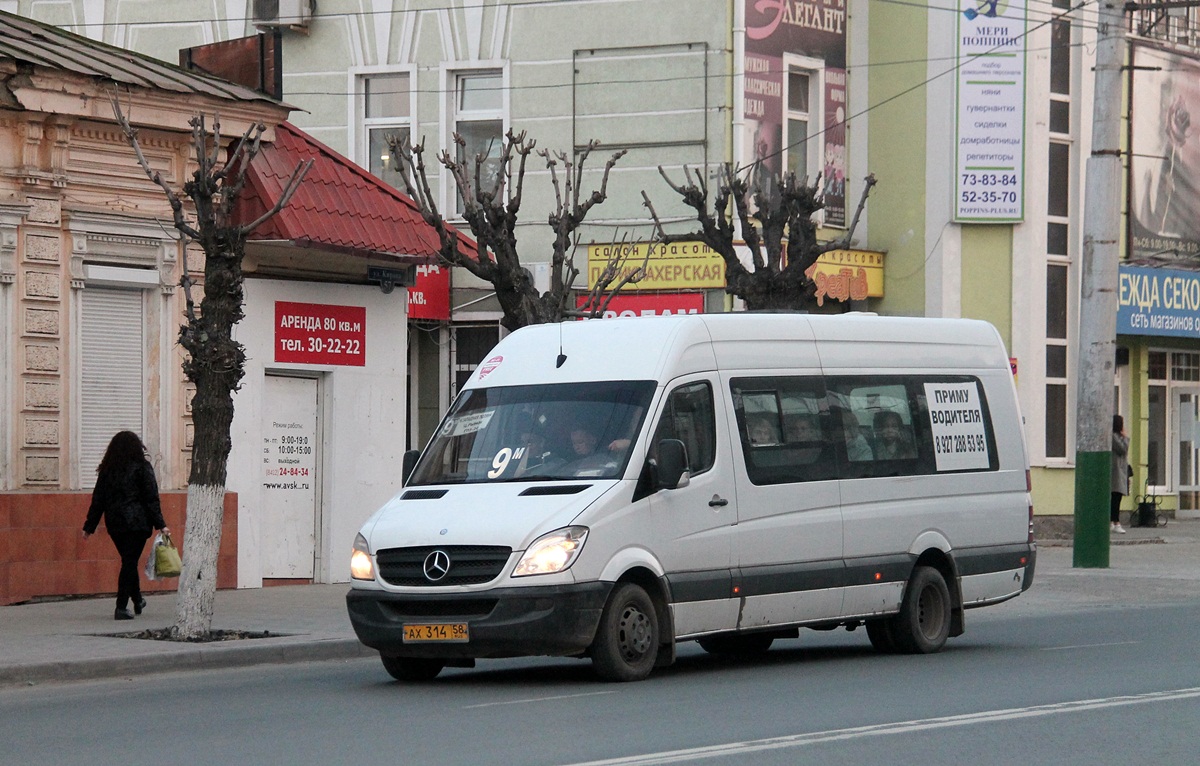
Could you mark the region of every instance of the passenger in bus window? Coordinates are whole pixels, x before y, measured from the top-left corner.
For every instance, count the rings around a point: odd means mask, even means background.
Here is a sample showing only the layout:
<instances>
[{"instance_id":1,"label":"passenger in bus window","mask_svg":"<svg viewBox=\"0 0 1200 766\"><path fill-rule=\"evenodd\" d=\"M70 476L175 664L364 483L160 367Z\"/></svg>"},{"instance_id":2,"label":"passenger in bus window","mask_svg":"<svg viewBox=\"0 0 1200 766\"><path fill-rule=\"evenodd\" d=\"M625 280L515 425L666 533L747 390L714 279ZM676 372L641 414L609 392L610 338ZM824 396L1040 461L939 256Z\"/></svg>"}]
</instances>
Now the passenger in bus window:
<instances>
[{"instance_id":1,"label":"passenger in bus window","mask_svg":"<svg viewBox=\"0 0 1200 766\"><path fill-rule=\"evenodd\" d=\"M780 443L776 427L766 415L750 416L747 421L747 431L750 444L756 446L774 445Z\"/></svg>"},{"instance_id":2,"label":"passenger in bus window","mask_svg":"<svg viewBox=\"0 0 1200 766\"><path fill-rule=\"evenodd\" d=\"M858 418L851 410L843 407L830 408L834 415L834 428L839 428L846 447L847 459L852 462L858 462L869 461L873 459L872 451L869 443L863 434Z\"/></svg>"},{"instance_id":3,"label":"passenger in bus window","mask_svg":"<svg viewBox=\"0 0 1200 766\"><path fill-rule=\"evenodd\" d=\"M900 414L891 410L882 410L874 414L873 423L876 441L874 453L876 460L912 459L916 457L916 453L909 430L904 424Z\"/></svg>"},{"instance_id":4,"label":"passenger in bus window","mask_svg":"<svg viewBox=\"0 0 1200 766\"><path fill-rule=\"evenodd\" d=\"M795 461L803 465L811 464L819 459L824 449L824 444L819 423L815 416L807 415L792 415L786 419L785 424L786 443L797 448L793 453Z\"/></svg>"}]
</instances>

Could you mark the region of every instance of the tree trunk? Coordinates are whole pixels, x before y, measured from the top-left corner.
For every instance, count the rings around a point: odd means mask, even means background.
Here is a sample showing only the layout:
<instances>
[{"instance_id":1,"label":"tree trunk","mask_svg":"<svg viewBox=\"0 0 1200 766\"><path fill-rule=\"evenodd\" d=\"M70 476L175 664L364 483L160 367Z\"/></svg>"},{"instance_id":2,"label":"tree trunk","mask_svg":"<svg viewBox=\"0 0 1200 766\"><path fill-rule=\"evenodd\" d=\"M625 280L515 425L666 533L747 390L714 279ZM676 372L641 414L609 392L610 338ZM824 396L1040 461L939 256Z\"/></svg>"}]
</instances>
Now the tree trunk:
<instances>
[{"instance_id":1,"label":"tree trunk","mask_svg":"<svg viewBox=\"0 0 1200 766\"><path fill-rule=\"evenodd\" d=\"M148 178L163 190L172 209L175 228L185 237L184 264L180 282L185 294L186 322L180 329L179 342L187 354L182 366L185 376L197 386L191 405L194 430L181 577L176 607L175 637L187 639L198 638L210 632L214 608L228 458L231 450L232 394L238 389L245 370L245 350L232 336L233 327L243 318L243 261L246 235L286 206L313 163L311 159L298 164L273 207L255 220L243 225L236 220L236 204L266 128L262 123L254 124L224 153L218 118L214 117L211 134L201 114L190 119L196 169L179 194L150 164L140 147L137 130L131 126L114 95L112 102L114 116ZM204 291L198 314L192 295L193 280L187 265L187 243L197 242L204 251ZM187 222L184 199L190 199L195 209L195 226Z\"/></svg>"},{"instance_id":2,"label":"tree trunk","mask_svg":"<svg viewBox=\"0 0 1200 766\"><path fill-rule=\"evenodd\" d=\"M217 578L216 564L221 535L225 489L224 485L204 486L193 483L188 486L187 515L184 540L186 548L178 588L175 631L176 637L188 639L203 636L210 631L214 609Z\"/></svg>"},{"instance_id":3,"label":"tree trunk","mask_svg":"<svg viewBox=\"0 0 1200 766\"><path fill-rule=\"evenodd\" d=\"M231 450L230 430L234 413L232 392L237 390L244 373L244 351L240 343L232 339L233 326L242 318L243 299L241 261L236 252L206 241L205 286L200 315L192 317L181 331L180 343L190 353L183 370L196 385L192 409L194 435L187 508L184 560L177 603L175 632L179 638L194 638L209 633L215 601L218 552L221 538L228 456Z\"/></svg>"}]
</instances>

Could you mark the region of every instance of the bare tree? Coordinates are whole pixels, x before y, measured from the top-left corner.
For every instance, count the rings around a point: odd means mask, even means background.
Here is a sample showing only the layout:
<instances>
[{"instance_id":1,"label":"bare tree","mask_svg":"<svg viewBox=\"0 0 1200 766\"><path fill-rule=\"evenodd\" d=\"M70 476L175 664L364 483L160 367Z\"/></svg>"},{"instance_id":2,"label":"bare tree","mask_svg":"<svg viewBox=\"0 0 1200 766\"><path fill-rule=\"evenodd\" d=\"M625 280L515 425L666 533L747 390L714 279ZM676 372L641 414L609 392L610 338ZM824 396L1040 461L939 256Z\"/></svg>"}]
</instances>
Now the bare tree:
<instances>
[{"instance_id":1,"label":"bare tree","mask_svg":"<svg viewBox=\"0 0 1200 766\"><path fill-rule=\"evenodd\" d=\"M217 582L217 558L221 535L228 458L231 448L230 428L234 412L232 393L238 389L244 373L245 355L243 346L231 337L234 325L243 318L243 262L247 235L286 205L312 164L312 159L298 165L276 204L256 220L240 225L233 214L250 165L258 153L265 125L251 125L227 151L221 140L219 117L214 116L211 132L200 115L190 121L196 168L178 191L172 188L159 172L152 169L139 144L138 135L114 97L113 106L116 119L147 176L162 189L172 209L174 227L185 239L181 285L185 295L186 321L180 328L179 343L187 353L182 372L196 386L192 406L194 437L187 501L184 564L180 578L173 635L186 640L210 633ZM198 312L186 257L187 246L195 242L205 254L203 293ZM189 222L184 200L191 200L195 219Z\"/></svg>"},{"instance_id":2,"label":"bare tree","mask_svg":"<svg viewBox=\"0 0 1200 766\"><path fill-rule=\"evenodd\" d=\"M687 234L667 234L648 195L643 191L643 198L654 222L655 240L665 244L684 241L701 241L722 257L726 267L726 291L744 300L748 310L800 310L808 307L813 299L815 288L811 270L821 254L848 246L875 181L874 175L868 175L856 213L844 236L834 241L822 243L817 240L817 226L812 216L823 207L819 173L813 185L789 172L751 191L749 181L726 164L721 168L711 206L709 185L700 173L684 167L685 182L675 184L660 165L659 174L695 213L700 229ZM747 268L734 249L739 232L749 250L752 268Z\"/></svg>"},{"instance_id":3,"label":"bare tree","mask_svg":"<svg viewBox=\"0 0 1200 766\"><path fill-rule=\"evenodd\" d=\"M516 227L522 202L526 163L537 143L509 130L490 172L486 157L464 158L465 140L454 133L455 152L442 151L437 160L450 172L463 205L462 215L475 239L474 253L466 252L456 230L445 222L428 182L423 144L413 145L408 136L388 137L389 148L408 195L415 201L425 221L439 234L441 259L449 265L461 267L493 286L503 314L502 324L511 331L530 324L557 322L570 317L598 317L621 287L642 279L645 263L638 269L627 268L628 249L621 251L624 256L610 260L601 276L602 287L598 292L594 285L583 307L570 306L578 271L573 258L578 241L578 230L592 208L607 199L607 184L612 167L626 152L615 152L604 165L600 187L584 197L581 193L584 164L598 142L590 142L575 162L562 153L537 150L550 171L557 204L547 220L554 234L551 257L550 290L540 294L528 269L521 265L517 246Z\"/></svg>"}]
</instances>

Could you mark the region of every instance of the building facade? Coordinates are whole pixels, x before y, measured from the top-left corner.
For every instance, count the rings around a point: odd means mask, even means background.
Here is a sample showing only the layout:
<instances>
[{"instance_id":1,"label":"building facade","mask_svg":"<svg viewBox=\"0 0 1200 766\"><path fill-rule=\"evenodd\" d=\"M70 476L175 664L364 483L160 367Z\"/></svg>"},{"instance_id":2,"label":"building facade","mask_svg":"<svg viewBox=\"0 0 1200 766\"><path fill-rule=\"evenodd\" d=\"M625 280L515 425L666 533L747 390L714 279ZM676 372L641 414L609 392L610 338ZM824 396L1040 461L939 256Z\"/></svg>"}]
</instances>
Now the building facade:
<instances>
[{"instance_id":1,"label":"building facade","mask_svg":"<svg viewBox=\"0 0 1200 766\"><path fill-rule=\"evenodd\" d=\"M345 581L349 575L346 549L367 514L392 494L397 435L405 432L406 295L370 278L376 268L405 285L416 266L431 263L437 243L407 199L283 121L292 107L242 87L208 78L0 12L0 276L0 583L0 602L111 590L118 561L110 545L81 545L80 532L100 459L114 432L129 429L141 434L158 477L166 519L182 539L192 441L191 386L183 376L177 336L187 298L179 282L187 272L202 290L203 254L180 243L164 191L146 177L114 116L113 93L137 129L145 160L175 189L194 168L190 120L195 114L220 115L225 141L259 123L268 125L263 150L247 173L246 221L271 207L288 175L302 160L314 162L303 188L246 249L245 319L235 330L249 357L236 408L218 579L220 587L259 587L267 581ZM382 234L358 220L368 206Z\"/></svg>"},{"instance_id":2,"label":"building facade","mask_svg":"<svg viewBox=\"0 0 1200 766\"><path fill-rule=\"evenodd\" d=\"M993 322L1010 348L1031 457L1035 508L1040 514L1073 512L1078 330L1086 158L1090 155L1095 17L1065 0L963 3L945 8L855 0L804 0L793 2L638 0L455 3L364 0L280 3L274 17L252 2L156 3L153 11L133 0L69 3L10 0L8 7L110 42L174 60L178 50L268 30L281 32L283 96L305 109L297 124L386 180L395 181L384 137L404 133L440 151L458 132L472 151L492 158L506 130L526 131L543 148L575 154L592 138L603 142L591 165L597 170L610 150L628 149L613 171L608 200L589 216L580 244L643 243L650 238L641 192L682 232L691 218L661 178L724 163L821 175L826 201L821 234L834 239L851 223L867 172L879 179L855 235L857 249L878 255L869 296L834 305L893 314L976 317ZM1127 134L1123 312L1149 279L1138 268L1189 270L1191 234L1171 228L1186 201L1182 169L1194 160L1186 122L1195 54L1196 9L1139 12L1129 16L1130 60L1175 57L1132 72L1121 97ZM1114 368L1114 406L1133 437L1134 494L1159 493L1166 507L1189 513L1200 478L1194 436L1200 377L1195 335L1168 334L1124 316ZM455 391L455 381L477 363L498 334L496 306L485 285L439 272L412 309L409 372L420 395L412 397L409 440L419 445ZM553 204L554 187L542 166L530 165L519 233L523 255L536 279L544 272L549 233L541 220ZM630 296L647 311L735 309L718 287L686 285ZM433 177L444 211L458 204L446 174Z\"/></svg>"}]
</instances>

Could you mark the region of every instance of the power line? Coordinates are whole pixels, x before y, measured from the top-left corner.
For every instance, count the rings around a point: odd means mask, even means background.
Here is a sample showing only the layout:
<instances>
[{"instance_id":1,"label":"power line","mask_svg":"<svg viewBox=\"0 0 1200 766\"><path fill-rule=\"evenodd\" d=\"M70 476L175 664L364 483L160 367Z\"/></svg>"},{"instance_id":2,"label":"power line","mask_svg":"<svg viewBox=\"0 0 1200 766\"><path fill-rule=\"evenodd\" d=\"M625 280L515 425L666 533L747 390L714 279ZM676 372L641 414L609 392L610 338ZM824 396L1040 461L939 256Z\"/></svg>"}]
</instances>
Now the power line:
<instances>
[{"instance_id":1,"label":"power line","mask_svg":"<svg viewBox=\"0 0 1200 766\"><path fill-rule=\"evenodd\" d=\"M420 8L402 9L314 12L307 17L313 20L325 19L358 18L458 11L473 8L525 8L592 4L593 0L527 0L523 2L509 0L508 2L480 3L473 5L433 5ZM225 17L182 18L169 20L127 20L90 22L82 21L74 23L57 25L71 30L161 26L165 24L226 24L232 22L254 25L254 16L223 16ZM961 7L930 4L905 0L869 0L873 3L896 5L935 12L960 13ZM1032 6L1043 6L1045 10L1039 10L1035 13L1050 15L1062 8L1052 0L1026 0L1027 15Z\"/></svg>"},{"instance_id":2,"label":"power line","mask_svg":"<svg viewBox=\"0 0 1200 766\"><path fill-rule=\"evenodd\" d=\"M778 150L759 159L756 163L741 168L736 172L749 172L757 162L782 156L785 151L805 145L811 140L823 136L831 127L846 126L854 120L905 96L947 75L957 71L966 64L1001 49L1005 45L998 45L988 50L968 57L951 67L901 91L854 114L849 116L837 125L824 128L791 144L784 145ZM1025 39L1038 30L1051 23L1082 8L1096 0L1082 0L1077 5L1027 30L1016 39ZM901 0L875 0L879 2L901 2Z\"/></svg>"}]
</instances>

